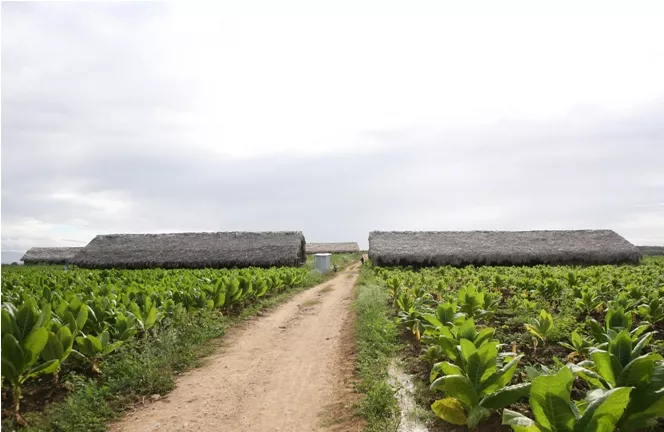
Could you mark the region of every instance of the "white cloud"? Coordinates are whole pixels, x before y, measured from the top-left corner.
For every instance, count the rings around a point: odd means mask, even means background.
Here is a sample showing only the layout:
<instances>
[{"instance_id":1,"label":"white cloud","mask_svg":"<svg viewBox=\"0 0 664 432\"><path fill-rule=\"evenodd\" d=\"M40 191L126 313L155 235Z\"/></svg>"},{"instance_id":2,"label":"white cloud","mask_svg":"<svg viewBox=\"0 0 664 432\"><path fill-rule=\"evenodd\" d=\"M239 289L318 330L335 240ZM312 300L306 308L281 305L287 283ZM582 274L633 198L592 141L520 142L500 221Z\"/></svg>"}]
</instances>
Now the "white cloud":
<instances>
[{"instance_id":1,"label":"white cloud","mask_svg":"<svg viewBox=\"0 0 664 432\"><path fill-rule=\"evenodd\" d=\"M656 162L662 156L661 101L664 94L664 29L661 25L662 3L562 2L545 6L527 2L448 3L340 2L324 6L305 2L283 4L234 2L207 6L167 3L2 3L2 143L3 247L28 247L89 238L96 233L233 229L300 229L317 240L361 240L373 229L497 229L615 227L635 242L655 241L661 232L656 205L664 200L661 169Z\"/></svg>"}]
</instances>

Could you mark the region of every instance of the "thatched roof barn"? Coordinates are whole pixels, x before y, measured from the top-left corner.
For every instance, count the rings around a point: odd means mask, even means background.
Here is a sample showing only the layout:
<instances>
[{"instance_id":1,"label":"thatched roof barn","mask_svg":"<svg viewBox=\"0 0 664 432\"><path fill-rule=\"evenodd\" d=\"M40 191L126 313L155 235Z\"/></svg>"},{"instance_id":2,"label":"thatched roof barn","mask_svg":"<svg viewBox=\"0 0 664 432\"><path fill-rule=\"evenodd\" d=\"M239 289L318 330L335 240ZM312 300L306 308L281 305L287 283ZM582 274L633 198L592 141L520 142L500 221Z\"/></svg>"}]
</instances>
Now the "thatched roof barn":
<instances>
[{"instance_id":1,"label":"thatched roof barn","mask_svg":"<svg viewBox=\"0 0 664 432\"><path fill-rule=\"evenodd\" d=\"M83 248L81 247L35 247L28 250L21 259L26 265L35 265L40 264L49 265L51 264L56 265L61 265L70 263L74 256L80 252Z\"/></svg>"},{"instance_id":2,"label":"thatched roof barn","mask_svg":"<svg viewBox=\"0 0 664 432\"><path fill-rule=\"evenodd\" d=\"M305 239L301 232L210 232L206 233L137 234L98 235L73 259L74 264L87 268L225 268L289 266L300 266L306 261L305 248Z\"/></svg>"},{"instance_id":3,"label":"thatched roof barn","mask_svg":"<svg viewBox=\"0 0 664 432\"><path fill-rule=\"evenodd\" d=\"M637 249L645 255L664 255L664 246L637 246Z\"/></svg>"},{"instance_id":4,"label":"thatched roof barn","mask_svg":"<svg viewBox=\"0 0 664 432\"><path fill-rule=\"evenodd\" d=\"M351 242L344 243L306 243L306 254L327 253L359 253L359 244Z\"/></svg>"},{"instance_id":5,"label":"thatched roof barn","mask_svg":"<svg viewBox=\"0 0 664 432\"><path fill-rule=\"evenodd\" d=\"M539 264L580 265L630 263L639 263L641 255L637 248L622 237L610 230L578 230L576 231L453 231L431 232L371 232L369 238L369 257L373 264L381 266L437 266L450 265L455 266L478 265L535 265Z\"/></svg>"}]
</instances>

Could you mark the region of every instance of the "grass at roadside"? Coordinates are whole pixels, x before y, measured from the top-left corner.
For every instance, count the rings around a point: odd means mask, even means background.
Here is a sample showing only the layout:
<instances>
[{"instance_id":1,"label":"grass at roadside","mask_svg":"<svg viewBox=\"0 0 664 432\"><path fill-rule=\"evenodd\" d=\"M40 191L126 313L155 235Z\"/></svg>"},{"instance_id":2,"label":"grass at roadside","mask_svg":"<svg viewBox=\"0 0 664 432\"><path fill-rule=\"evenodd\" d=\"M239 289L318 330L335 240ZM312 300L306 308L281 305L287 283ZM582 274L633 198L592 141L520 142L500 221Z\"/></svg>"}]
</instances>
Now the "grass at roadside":
<instances>
[{"instance_id":1,"label":"grass at roadside","mask_svg":"<svg viewBox=\"0 0 664 432\"><path fill-rule=\"evenodd\" d=\"M397 330L390 313L387 292L374 281L371 269L367 267L362 269L358 283L358 298L356 303L358 310L357 337L357 367L360 378L358 389L365 395L359 406L359 413L367 422L366 431L391 431L395 430L399 413L394 391L388 381L388 367L398 348Z\"/></svg>"},{"instance_id":2,"label":"grass at roadside","mask_svg":"<svg viewBox=\"0 0 664 432\"><path fill-rule=\"evenodd\" d=\"M176 376L183 371L199 366L203 358L213 352L217 345L211 340L221 336L232 326L292 297L297 293L333 277L334 273L321 275L314 271L310 273L304 286L292 289L258 301L246 307L233 316L223 315L215 311L201 310L161 322L146 339L138 338L125 343L99 365L103 375L94 378L73 372L61 376L61 382L69 391L56 397L57 401L50 403L42 410L29 411L23 414L29 425L26 431L106 431L108 422L120 415L126 408L144 399L149 400L154 395L163 395L174 389ZM347 256L336 257L341 268L355 261ZM16 430L16 426L7 420L2 423L2 430Z\"/></svg>"}]
</instances>

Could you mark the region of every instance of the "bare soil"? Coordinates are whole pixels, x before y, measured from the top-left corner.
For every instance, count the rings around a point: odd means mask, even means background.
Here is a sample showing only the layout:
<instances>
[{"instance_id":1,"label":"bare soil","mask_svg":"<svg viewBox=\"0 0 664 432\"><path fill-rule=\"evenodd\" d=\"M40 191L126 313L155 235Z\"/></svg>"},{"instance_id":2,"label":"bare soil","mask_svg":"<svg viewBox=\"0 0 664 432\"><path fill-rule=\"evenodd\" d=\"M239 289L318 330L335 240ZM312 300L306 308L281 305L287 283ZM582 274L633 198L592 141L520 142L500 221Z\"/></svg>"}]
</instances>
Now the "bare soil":
<instances>
[{"instance_id":1,"label":"bare soil","mask_svg":"<svg viewBox=\"0 0 664 432\"><path fill-rule=\"evenodd\" d=\"M127 414L124 418L109 427L114 432L145 431L309 431L360 431L363 423L354 415L353 403L360 397L354 390L355 314L352 307L355 296L354 286L359 273L359 264L354 264L333 279L301 293L271 311L232 330L223 338L218 353L210 357L203 366L180 376L173 392Z\"/></svg>"}]
</instances>

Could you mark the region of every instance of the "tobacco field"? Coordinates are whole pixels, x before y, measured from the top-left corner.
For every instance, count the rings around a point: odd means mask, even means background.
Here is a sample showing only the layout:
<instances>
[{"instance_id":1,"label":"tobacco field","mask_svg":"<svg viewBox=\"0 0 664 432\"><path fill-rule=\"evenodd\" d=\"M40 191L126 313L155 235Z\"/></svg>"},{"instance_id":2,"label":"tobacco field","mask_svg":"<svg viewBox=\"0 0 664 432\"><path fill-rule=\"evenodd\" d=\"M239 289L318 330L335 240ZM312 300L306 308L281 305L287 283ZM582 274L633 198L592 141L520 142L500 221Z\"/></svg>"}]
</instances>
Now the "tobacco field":
<instances>
[{"instance_id":1,"label":"tobacco field","mask_svg":"<svg viewBox=\"0 0 664 432\"><path fill-rule=\"evenodd\" d=\"M388 291L399 324L404 330L411 370L426 387L419 394L422 403L430 406L440 430L465 430L564 431L619 431L656 430L664 424L664 334L664 257L649 257L639 266L605 266L571 267L566 266L433 268L373 268L374 275Z\"/></svg>"},{"instance_id":2,"label":"tobacco field","mask_svg":"<svg viewBox=\"0 0 664 432\"><path fill-rule=\"evenodd\" d=\"M178 322L178 317L204 310L219 314L236 314L245 307L261 299L311 282L309 268L217 270L64 270L52 267L2 267L2 374L3 408L11 407L12 413L3 412L3 417L14 417L18 424L24 424L21 414L22 390L27 386L39 387L52 393L61 389L60 375L73 371L91 378L103 374L100 364L123 344L136 338L148 340L154 337L156 327L172 325Z\"/></svg>"}]
</instances>

